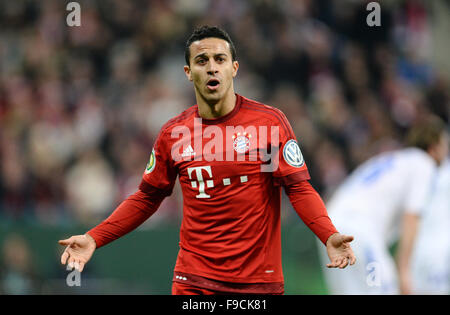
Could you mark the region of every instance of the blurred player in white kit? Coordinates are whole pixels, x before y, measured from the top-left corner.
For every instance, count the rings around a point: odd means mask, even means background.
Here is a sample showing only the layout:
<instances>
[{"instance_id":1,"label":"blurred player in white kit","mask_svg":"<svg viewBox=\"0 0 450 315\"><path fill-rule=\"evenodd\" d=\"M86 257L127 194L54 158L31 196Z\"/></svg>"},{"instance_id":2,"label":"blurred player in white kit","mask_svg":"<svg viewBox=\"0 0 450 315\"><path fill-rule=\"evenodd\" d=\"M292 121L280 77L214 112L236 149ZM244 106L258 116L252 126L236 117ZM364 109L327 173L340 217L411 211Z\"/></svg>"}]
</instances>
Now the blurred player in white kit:
<instances>
[{"instance_id":1,"label":"blurred player in white kit","mask_svg":"<svg viewBox=\"0 0 450 315\"><path fill-rule=\"evenodd\" d=\"M324 275L330 294L412 294L411 258L422 211L428 203L432 187L436 178L437 167L442 163L448 154L449 139L445 123L437 117L431 116L424 119L409 131L405 148L380 154L370 159L355 169L336 191L327 204L329 215L337 228L345 234L354 236L355 240L352 247L357 259L356 265L344 270L334 269L324 269ZM397 241L396 262L390 253L390 247ZM326 261L326 254L319 248L321 259Z\"/></svg>"},{"instance_id":2,"label":"blurred player in white kit","mask_svg":"<svg viewBox=\"0 0 450 315\"><path fill-rule=\"evenodd\" d=\"M412 267L412 293L417 294L441 294L446 295L450 294L450 159L447 159L443 165L439 167L438 174L438 178L430 200L423 214L417 237L416 244L412 256L411 269Z\"/></svg>"}]
</instances>

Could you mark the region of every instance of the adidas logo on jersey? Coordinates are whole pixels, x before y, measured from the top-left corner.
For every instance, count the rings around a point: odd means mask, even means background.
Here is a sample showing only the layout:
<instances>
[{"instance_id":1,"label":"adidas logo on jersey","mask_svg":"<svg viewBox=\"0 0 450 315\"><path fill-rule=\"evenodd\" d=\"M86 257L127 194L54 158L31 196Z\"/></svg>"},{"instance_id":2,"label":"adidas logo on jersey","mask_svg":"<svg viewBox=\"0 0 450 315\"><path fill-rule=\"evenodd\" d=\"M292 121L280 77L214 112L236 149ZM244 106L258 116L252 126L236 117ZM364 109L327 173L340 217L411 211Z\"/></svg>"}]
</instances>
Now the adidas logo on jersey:
<instances>
[{"instance_id":1,"label":"adidas logo on jersey","mask_svg":"<svg viewBox=\"0 0 450 315\"><path fill-rule=\"evenodd\" d=\"M182 156L183 157L192 157L196 155L196 154L193 149L191 145L190 145L183 151Z\"/></svg>"}]
</instances>

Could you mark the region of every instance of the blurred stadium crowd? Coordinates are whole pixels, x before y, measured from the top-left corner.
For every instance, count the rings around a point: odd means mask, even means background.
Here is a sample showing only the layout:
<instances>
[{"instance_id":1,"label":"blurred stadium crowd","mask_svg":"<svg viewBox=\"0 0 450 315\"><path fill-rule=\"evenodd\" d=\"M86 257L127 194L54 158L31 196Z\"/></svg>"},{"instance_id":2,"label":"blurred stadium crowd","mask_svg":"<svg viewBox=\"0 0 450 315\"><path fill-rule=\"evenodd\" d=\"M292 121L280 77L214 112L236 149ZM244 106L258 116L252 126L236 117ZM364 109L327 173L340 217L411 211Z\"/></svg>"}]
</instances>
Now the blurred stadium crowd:
<instances>
[{"instance_id":1,"label":"blurred stadium crowd","mask_svg":"<svg viewBox=\"0 0 450 315\"><path fill-rule=\"evenodd\" d=\"M21 1L0 1L0 220L24 220L45 225L61 225L79 222L92 227L108 215L120 201L137 189L155 138L161 126L169 119L195 103L193 88L183 74L185 42L195 26L206 24L220 26L227 30L235 43L240 67L235 86L238 93L279 108L285 112L297 135L310 170L313 186L326 198L355 166L377 152L399 147L405 130L427 112L432 112L449 121L449 79L431 63L432 51L431 21L425 1L390 1L382 3L382 27L366 26L367 9L365 1L259 0L247 1L235 0L81 1L81 27L67 27L65 1ZM160 218L170 220L181 217L181 195L177 189L162 206Z\"/></svg>"},{"instance_id":2,"label":"blurred stadium crowd","mask_svg":"<svg viewBox=\"0 0 450 315\"><path fill-rule=\"evenodd\" d=\"M433 64L433 41L430 2L416 0L382 1L382 27L368 27L366 1L286 0L181 0L127 1L119 0L77 1L81 6L81 27L69 27L66 23L66 1L54 0L0 1L0 223L25 222L42 226L68 226L78 223L92 228L103 219L125 198L137 189L155 138L161 126L169 119L195 103L193 87L183 74L184 44L194 27L205 24L221 26L228 31L236 45L240 69L234 86L238 93L279 108L285 112L295 131L310 171L313 185L325 199L356 165L378 152L400 147L405 131L426 113L435 113L449 123L450 87L448 73ZM27 276L18 278L16 273L4 273L1 291L8 293L31 293L36 277L30 246L20 235L13 234L4 240L1 250L2 270L16 270ZM178 221L181 217L181 194L177 185L174 193L148 223Z\"/></svg>"}]
</instances>

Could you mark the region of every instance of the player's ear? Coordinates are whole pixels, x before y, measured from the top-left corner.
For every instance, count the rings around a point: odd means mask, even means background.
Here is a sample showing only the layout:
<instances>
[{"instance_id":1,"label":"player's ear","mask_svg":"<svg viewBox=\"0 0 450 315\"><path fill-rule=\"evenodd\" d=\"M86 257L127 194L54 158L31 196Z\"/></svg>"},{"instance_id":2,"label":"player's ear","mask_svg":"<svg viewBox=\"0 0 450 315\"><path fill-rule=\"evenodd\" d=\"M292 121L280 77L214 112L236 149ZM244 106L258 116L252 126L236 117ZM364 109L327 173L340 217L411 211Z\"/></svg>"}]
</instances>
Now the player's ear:
<instances>
[{"instance_id":1,"label":"player's ear","mask_svg":"<svg viewBox=\"0 0 450 315\"><path fill-rule=\"evenodd\" d=\"M187 65L184 66L184 71L189 81L192 81L191 71L189 66Z\"/></svg>"},{"instance_id":2,"label":"player's ear","mask_svg":"<svg viewBox=\"0 0 450 315\"><path fill-rule=\"evenodd\" d=\"M239 67L239 65L238 61L233 61L233 78L236 77Z\"/></svg>"}]
</instances>

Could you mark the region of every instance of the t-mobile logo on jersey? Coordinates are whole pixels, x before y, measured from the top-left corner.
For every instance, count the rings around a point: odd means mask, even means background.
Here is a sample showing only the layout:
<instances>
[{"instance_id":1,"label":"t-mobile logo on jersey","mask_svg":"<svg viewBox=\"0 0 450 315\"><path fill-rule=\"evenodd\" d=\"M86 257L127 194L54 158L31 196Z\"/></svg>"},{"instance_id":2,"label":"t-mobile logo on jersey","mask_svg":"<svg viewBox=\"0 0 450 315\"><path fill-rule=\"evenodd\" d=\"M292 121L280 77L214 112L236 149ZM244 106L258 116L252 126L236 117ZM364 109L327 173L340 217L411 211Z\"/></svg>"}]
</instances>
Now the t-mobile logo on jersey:
<instances>
[{"instance_id":1,"label":"t-mobile logo on jersey","mask_svg":"<svg viewBox=\"0 0 450 315\"><path fill-rule=\"evenodd\" d=\"M204 180L202 171L205 170L210 178L212 178L212 173L211 166L201 166L199 167L191 167L187 169L189 178L191 181L191 185L193 189L199 188L199 194L195 198L208 198L212 197L205 192L205 186L208 188L214 188L214 182L212 179ZM231 184L230 178L223 178L223 186L227 186ZM248 180L248 176L239 176L240 183L246 183ZM197 180L193 180L193 174L195 170L195 175Z\"/></svg>"},{"instance_id":2,"label":"t-mobile logo on jersey","mask_svg":"<svg viewBox=\"0 0 450 315\"><path fill-rule=\"evenodd\" d=\"M193 181L191 181L191 185L193 188L197 188L197 182L199 183L198 184L199 194L195 197L198 198L210 198L210 195L206 194L205 191L205 182L203 178L202 171L203 170L205 170L208 174L211 179L212 177L211 166L202 166L198 167L192 167L187 169L188 173L189 179L193 179L191 175L194 170L197 178L197 181ZM206 186L209 188L215 187L214 186L213 180L206 180Z\"/></svg>"}]
</instances>

